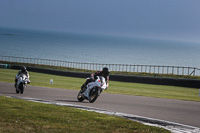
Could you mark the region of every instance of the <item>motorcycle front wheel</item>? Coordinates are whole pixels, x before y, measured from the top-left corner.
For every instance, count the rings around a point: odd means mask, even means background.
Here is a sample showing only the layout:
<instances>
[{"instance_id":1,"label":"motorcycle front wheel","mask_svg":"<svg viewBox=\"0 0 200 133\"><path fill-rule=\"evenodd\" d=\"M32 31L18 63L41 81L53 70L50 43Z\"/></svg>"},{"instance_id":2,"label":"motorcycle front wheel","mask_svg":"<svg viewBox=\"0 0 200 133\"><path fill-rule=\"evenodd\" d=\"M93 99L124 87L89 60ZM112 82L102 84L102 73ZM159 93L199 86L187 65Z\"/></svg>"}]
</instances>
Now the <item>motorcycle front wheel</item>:
<instances>
[{"instance_id":1,"label":"motorcycle front wheel","mask_svg":"<svg viewBox=\"0 0 200 133\"><path fill-rule=\"evenodd\" d=\"M16 91L17 95L19 92L16 87Z\"/></svg>"},{"instance_id":2,"label":"motorcycle front wheel","mask_svg":"<svg viewBox=\"0 0 200 133\"><path fill-rule=\"evenodd\" d=\"M23 83L20 83L19 86L20 92L22 95L24 91L24 87Z\"/></svg>"},{"instance_id":3,"label":"motorcycle front wheel","mask_svg":"<svg viewBox=\"0 0 200 133\"><path fill-rule=\"evenodd\" d=\"M98 90L99 89L95 87L93 88L92 88L89 94L90 100L89 102L92 103L95 101L96 101L96 100L99 95Z\"/></svg>"}]
</instances>

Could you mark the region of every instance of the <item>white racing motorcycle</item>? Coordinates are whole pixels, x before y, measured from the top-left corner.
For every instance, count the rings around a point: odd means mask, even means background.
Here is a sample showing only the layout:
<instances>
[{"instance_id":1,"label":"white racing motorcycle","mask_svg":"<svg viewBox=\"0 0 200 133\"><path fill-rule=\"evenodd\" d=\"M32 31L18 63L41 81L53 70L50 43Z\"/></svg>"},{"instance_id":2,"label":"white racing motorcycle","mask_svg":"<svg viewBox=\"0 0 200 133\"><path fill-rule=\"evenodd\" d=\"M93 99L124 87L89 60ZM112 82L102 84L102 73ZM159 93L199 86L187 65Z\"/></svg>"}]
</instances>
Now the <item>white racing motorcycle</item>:
<instances>
[{"instance_id":1,"label":"white racing motorcycle","mask_svg":"<svg viewBox=\"0 0 200 133\"><path fill-rule=\"evenodd\" d=\"M106 83L105 78L102 76L97 76L97 79L93 82L88 83L88 85L82 90L80 90L77 96L78 101L82 102L82 101L86 99L91 103L93 103L98 97L103 90L107 89L108 85L108 83ZM89 94L88 97L84 95L87 93Z\"/></svg>"},{"instance_id":2,"label":"white racing motorcycle","mask_svg":"<svg viewBox=\"0 0 200 133\"><path fill-rule=\"evenodd\" d=\"M27 86L27 83L31 83L30 82L26 75L24 74L22 74L17 77L18 79L16 87L16 93L20 93L23 94L24 90Z\"/></svg>"}]
</instances>

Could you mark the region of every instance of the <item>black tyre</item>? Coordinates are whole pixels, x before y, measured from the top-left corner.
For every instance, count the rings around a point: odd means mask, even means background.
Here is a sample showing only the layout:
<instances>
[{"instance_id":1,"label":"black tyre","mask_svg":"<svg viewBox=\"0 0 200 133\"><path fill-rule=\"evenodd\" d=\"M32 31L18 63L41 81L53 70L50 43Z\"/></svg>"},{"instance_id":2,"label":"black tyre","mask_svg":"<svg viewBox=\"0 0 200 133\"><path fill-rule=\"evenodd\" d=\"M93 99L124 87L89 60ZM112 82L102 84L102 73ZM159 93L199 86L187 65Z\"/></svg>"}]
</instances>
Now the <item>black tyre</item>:
<instances>
[{"instance_id":1,"label":"black tyre","mask_svg":"<svg viewBox=\"0 0 200 133\"><path fill-rule=\"evenodd\" d=\"M90 99L89 102L92 103L95 101L96 101L96 100L98 96L98 88L92 88L89 95Z\"/></svg>"},{"instance_id":2,"label":"black tyre","mask_svg":"<svg viewBox=\"0 0 200 133\"><path fill-rule=\"evenodd\" d=\"M18 95L19 92L16 88L16 92Z\"/></svg>"},{"instance_id":3,"label":"black tyre","mask_svg":"<svg viewBox=\"0 0 200 133\"><path fill-rule=\"evenodd\" d=\"M22 93L23 95L24 90L24 86L23 83L20 83L19 87L21 95Z\"/></svg>"},{"instance_id":4,"label":"black tyre","mask_svg":"<svg viewBox=\"0 0 200 133\"><path fill-rule=\"evenodd\" d=\"M21 94L23 94L24 90L24 85L21 90Z\"/></svg>"},{"instance_id":5,"label":"black tyre","mask_svg":"<svg viewBox=\"0 0 200 133\"><path fill-rule=\"evenodd\" d=\"M82 90L80 90L77 96L78 101L81 102L86 98L84 98L82 96Z\"/></svg>"}]
</instances>

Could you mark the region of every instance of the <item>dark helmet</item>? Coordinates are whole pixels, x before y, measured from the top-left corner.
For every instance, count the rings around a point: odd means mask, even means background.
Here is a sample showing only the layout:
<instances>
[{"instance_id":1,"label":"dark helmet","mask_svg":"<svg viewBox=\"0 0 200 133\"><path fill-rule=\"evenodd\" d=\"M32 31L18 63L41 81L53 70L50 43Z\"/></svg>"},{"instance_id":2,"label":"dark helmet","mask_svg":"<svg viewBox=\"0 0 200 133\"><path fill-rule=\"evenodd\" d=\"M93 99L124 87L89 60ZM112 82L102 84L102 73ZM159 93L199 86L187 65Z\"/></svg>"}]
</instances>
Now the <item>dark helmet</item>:
<instances>
[{"instance_id":1,"label":"dark helmet","mask_svg":"<svg viewBox=\"0 0 200 133\"><path fill-rule=\"evenodd\" d=\"M22 72L25 72L26 71L26 67L24 66L22 66L21 69Z\"/></svg>"},{"instance_id":2,"label":"dark helmet","mask_svg":"<svg viewBox=\"0 0 200 133\"><path fill-rule=\"evenodd\" d=\"M108 76L110 72L109 71L107 67L105 67L102 69L102 73L106 75L107 76Z\"/></svg>"}]
</instances>

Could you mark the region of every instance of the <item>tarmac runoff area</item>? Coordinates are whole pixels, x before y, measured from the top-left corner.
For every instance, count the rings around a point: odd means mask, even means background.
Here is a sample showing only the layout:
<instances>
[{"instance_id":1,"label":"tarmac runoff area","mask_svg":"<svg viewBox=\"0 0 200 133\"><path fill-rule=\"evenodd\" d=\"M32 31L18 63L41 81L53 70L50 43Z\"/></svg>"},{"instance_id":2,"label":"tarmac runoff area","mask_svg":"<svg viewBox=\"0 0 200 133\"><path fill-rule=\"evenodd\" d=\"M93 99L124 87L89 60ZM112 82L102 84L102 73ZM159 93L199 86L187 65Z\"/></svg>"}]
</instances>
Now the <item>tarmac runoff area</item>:
<instances>
[{"instance_id":1,"label":"tarmac runoff area","mask_svg":"<svg viewBox=\"0 0 200 133\"><path fill-rule=\"evenodd\" d=\"M85 106L79 105L71 104L60 102L53 101L49 100L46 100L34 98L25 97L15 96L5 96L8 97L19 99L21 99L29 101L37 102L41 103L50 104L61 106L65 106L72 107L83 110L92 111L104 114L116 116L122 117L128 119L142 123L146 125L154 126L164 128L171 131L173 133L200 133L200 128L195 127L181 124L168 121L167 121L156 119L145 117L129 114L117 112L113 112L108 110L105 110L97 108ZM0 95L4 96L1 94L0 94Z\"/></svg>"}]
</instances>

